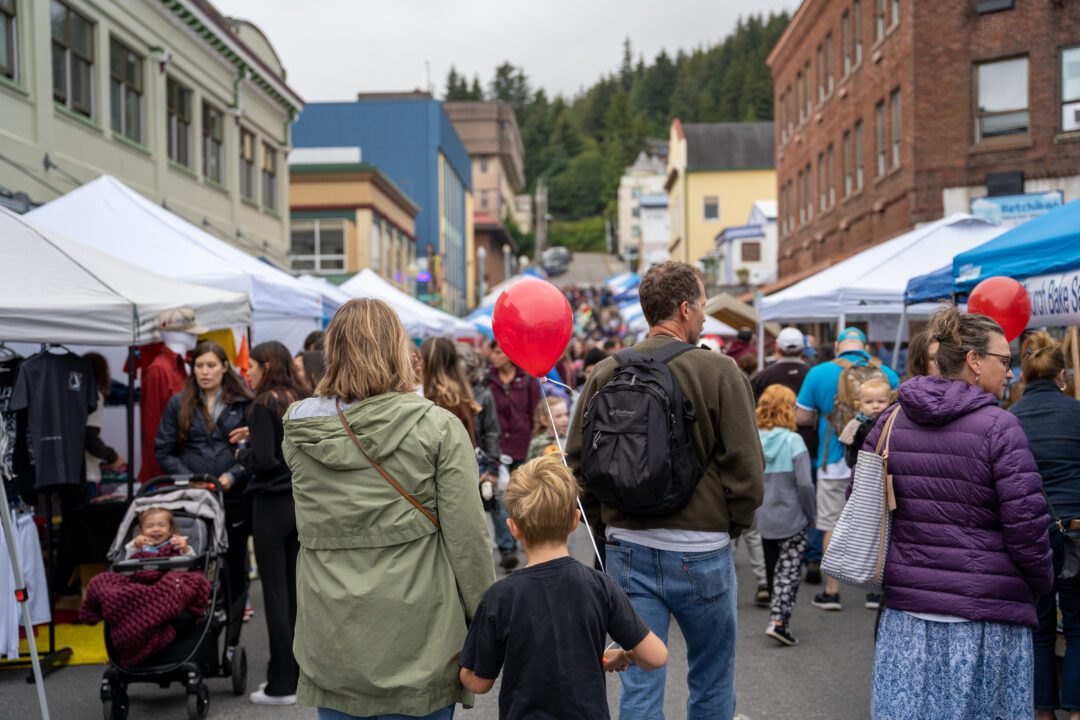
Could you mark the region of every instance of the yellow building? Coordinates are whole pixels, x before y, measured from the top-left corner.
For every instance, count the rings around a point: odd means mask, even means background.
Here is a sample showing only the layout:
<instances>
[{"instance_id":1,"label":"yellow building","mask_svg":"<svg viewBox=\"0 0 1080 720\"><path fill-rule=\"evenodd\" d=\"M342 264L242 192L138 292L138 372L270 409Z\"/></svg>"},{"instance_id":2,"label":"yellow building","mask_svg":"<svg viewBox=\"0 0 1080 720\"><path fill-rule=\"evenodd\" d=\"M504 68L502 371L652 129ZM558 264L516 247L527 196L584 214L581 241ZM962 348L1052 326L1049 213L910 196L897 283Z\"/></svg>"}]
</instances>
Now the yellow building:
<instances>
[{"instance_id":1,"label":"yellow building","mask_svg":"<svg viewBox=\"0 0 1080 720\"><path fill-rule=\"evenodd\" d=\"M411 293L416 271L416 247L415 220L420 208L375 166L365 163L339 163L291 164L289 178L291 229L290 261L293 271L323 275L337 281L368 267Z\"/></svg>"},{"instance_id":2,"label":"yellow building","mask_svg":"<svg viewBox=\"0 0 1080 720\"><path fill-rule=\"evenodd\" d=\"M716 259L716 238L724 228L744 224L757 200L775 200L777 184L775 168L773 126L772 122L683 124L677 117L671 127L665 190L669 197L670 229L670 251L672 258L693 264L702 263L708 274Z\"/></svg>"}]
</instances>

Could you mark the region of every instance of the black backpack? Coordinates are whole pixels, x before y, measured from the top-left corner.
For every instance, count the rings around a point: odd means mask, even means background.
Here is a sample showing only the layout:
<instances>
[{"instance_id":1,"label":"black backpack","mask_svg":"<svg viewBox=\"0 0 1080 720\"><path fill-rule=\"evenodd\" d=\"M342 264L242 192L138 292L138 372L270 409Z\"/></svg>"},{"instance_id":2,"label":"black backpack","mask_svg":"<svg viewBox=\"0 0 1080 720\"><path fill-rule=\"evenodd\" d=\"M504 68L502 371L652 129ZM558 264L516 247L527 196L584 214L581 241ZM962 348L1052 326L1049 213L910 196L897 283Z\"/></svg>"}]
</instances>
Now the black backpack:
<instances>
[{"instance_id":1,"label":"black backpack","mask_svg":"<svg viewBox=\"0 0 1080 720\"><path fill-rule=\"evenodd\" d=\"M659 515L675 512L688 503L705 469L697 462L690 432L695 416L692 403L685 399L666 364L683 353L697 348L684 342L671 342L653 354L643 354L630 347L615 354L618 366L614 374L591 399L583 418L581 470L585 489L605 504L625 513Z\"/></svg>"}]
</instances>

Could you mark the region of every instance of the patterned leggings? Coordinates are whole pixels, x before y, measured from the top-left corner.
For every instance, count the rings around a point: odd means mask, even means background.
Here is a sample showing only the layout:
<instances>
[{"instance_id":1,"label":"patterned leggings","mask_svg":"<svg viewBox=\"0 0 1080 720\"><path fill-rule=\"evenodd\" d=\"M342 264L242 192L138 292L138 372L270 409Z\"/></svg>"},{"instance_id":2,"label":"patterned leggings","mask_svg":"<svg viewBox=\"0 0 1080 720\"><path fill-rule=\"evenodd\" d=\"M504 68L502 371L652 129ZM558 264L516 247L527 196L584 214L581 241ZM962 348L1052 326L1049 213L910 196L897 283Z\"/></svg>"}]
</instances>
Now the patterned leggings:
<instances>
[{"instance_id":1,"label":"patterned leggings","mask_svg":"<svg viewBox=\"0 0 1080 720\"><path fill-rule=\"evenodd\" d=\"M766 563L766 570L771 599L771 618L774 623L787 626L795 604L803 567L803 556L807 542L807 531L804 530L794 536L780 540L766 539L762 540Z\"/></svg>"}]
</instances>

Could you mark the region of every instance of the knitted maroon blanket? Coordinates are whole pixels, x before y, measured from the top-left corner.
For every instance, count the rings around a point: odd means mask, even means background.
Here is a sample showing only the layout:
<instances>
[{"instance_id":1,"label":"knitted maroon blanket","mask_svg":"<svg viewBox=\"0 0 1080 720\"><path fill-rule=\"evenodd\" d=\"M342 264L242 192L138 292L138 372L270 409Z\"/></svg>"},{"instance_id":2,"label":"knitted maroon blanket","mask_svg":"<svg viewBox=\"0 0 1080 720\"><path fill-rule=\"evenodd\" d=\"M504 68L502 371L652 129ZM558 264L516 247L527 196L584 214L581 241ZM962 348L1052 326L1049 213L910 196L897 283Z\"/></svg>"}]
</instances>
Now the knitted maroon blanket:
<instances>
[{"instance_id":1,"label":"knitted maroon blanket","mask_svg":"<svg viewBox=\"0 0 1080 720\"><path fill-rule=\"evenodd\" d=\"M142 570L131 576L110 572L100 574L91 579L79 613L80 622L92 625L103 619L108 625L111 640L124 666L131 667L141 664L173 642L177 632L171 622L186 611L200 617L205 611L211 589L210 583L202 573L191 571L168 571ZM158 557L162 556L138 553L134 557Z\"/></svg>"}]
</instances>

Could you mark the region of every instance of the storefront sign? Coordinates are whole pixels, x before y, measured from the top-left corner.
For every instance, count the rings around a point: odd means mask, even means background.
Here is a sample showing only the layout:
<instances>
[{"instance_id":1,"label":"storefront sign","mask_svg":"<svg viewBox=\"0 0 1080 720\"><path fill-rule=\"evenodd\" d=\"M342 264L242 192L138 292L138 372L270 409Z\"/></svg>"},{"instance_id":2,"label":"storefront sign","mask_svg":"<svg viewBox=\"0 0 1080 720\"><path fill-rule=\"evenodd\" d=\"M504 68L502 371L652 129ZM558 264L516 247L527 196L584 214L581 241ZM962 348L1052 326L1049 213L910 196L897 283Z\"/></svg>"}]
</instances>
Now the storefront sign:
<instances>
[{"instance_id":1,"label":"storefront sign","mask_svg":"<svg viewBox=\"0 0 1080 720\"><path fill-rule=\"evenodd\" d=\"M1007 227L1014 227L1043 214L1063 204L1063 194L1060 190L1051 192L976 198L971 203L972 214L985 220Z\"/></svg>"},{"instance_id":2,"label":"storefront sign","mask_svg":"<svg viewBox=\"0 0 1080 720\"><path fill-rule=\"evenodd\" d=\"M1080 325L1080 269L1063 273L1033 277L1022 281L1031 299L1032 307L1032 316L1028 327L1054 327Z\"/></svg>"}]
</instances>

